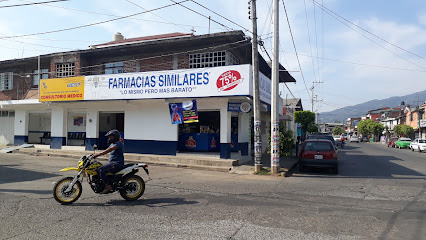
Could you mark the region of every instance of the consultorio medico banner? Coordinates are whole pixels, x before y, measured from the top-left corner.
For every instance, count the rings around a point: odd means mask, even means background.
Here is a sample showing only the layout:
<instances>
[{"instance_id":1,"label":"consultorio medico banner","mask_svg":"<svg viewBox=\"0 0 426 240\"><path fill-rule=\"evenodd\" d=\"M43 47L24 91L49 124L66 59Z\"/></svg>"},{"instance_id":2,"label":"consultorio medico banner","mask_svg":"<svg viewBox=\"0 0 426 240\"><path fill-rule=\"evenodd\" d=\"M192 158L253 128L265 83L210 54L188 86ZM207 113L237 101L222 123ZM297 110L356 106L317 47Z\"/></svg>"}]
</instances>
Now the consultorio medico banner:
<instances>
[{"instance_id":1,"label":"consultorio medico banner","mask_svg":"<svg viewBox=\"0 0 426 240\"><path fill-rule=\"evenodd\" d=\"M133 73L99 75L95 75L83 77L52 79L46 79L40 81L40 101L63 101L86 100L140 99L173 98L208 97L221 96L247 96L252 95L252 88L251 65L235 65L219 67L162 71ZM267 96L270 96L270 80L263 76L260 77L261 93L261 100L265 102L269 103ZM49 88L52 93L64 95L71 94L82 94L74 98L61 96L49 97L43 93L43 87ZM78 84L79 92L74 92L75 85L67 84L73 81ZM56 82L65 82L58 85Z\"/></svg>"}]
</instances>

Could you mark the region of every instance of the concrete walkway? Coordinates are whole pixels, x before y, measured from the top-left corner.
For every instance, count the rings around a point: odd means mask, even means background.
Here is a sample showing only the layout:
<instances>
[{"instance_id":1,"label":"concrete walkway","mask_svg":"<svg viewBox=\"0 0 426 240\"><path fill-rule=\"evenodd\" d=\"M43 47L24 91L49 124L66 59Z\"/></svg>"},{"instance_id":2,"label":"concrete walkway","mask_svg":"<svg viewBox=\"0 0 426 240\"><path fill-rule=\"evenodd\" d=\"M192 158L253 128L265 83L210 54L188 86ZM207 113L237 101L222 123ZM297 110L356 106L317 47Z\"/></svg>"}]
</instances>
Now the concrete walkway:
<instances>
[{"instance_id":1,"label":"concrete walkway","mask_svg":"<svg viewBox=\"0 0 426 240\"><path fill-rule=\"evenodd\" d=\"M124 154L126 162L141 162L149 164L196 169L226 172L237 174L254 174L254 161L251 156L241 156L241 154L233 152L231 155L231 159L220 159L219 153L199 153L201 152L193 153L187 152L185 153L178 153L176 156L168 155L139 154L127 153ZM35 156L47 156L77 159L84 155L94 154L94 151L85 151L83 147L77 146L66 146L62 149L50 149L48 145L34 145L34 148L22 148L11 151L13 153L27 154ZM283 157L280 161L281 171L287 174L297 163L297 159L293 157ZM270 154L264 154L262 158L264 168L270 168ZM108 156L103 156L98 159L107 161ZM8 147L4 145L0 145L0 149Z\"/></svg>"}]
</instances>

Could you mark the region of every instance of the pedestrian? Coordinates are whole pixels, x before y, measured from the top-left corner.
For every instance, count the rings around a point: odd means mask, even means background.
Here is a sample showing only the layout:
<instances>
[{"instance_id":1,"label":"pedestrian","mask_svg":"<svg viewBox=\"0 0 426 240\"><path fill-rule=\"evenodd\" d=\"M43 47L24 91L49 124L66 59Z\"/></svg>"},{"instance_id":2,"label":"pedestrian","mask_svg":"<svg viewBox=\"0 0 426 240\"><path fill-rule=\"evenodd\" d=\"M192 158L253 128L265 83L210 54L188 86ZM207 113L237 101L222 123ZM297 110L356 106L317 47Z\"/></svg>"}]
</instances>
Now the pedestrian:
<instances>
[{"instance_id":1,"label":"pedestrian","mask_svg":"<svg viewBox=\"0 0 426 240\"><path fill-rule=\"evenodd\" d=\"M96 158L105 154L110 153L109 162L98 168L97 170L105 186L101 194L105 194L110 192L112 190L112 186L107 182L107 173L115 173L119 171L123 168L124 164L124 153L123 155L124 142L121 138L120 132L115 129L110 131L104 136L108 137L108 142L109 146L105 151L96 154L92 157Z\"/></svg>"}]
</instances>

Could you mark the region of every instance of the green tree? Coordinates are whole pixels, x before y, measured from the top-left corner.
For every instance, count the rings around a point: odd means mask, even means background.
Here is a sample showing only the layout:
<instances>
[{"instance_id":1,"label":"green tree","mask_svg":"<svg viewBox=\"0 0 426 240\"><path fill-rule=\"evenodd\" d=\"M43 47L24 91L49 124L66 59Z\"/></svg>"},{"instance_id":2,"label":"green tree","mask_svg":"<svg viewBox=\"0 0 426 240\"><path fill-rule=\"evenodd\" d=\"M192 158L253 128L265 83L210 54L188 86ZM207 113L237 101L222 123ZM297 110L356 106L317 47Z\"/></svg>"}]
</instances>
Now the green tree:
<instances>
[{"instance_id":1,"label":"green tree","mask_svg":"<svg viewBox=\"0 0 426 240\"><path fill-rule=\"evenodd\" d=\"M363 135L366 135L371 134L369 127L369 125L370 125L374 122L376 121L369 119L361 121L360 121L357 126L357 131Z\"/></svg>"},{"instance_id":2,"label":"green tree","mask_svg":"<svg viewBox=\"0 0 426 240\"><path fill-rule=\"evenodd\" d=\"M333 134L336 135L340 135L344 133L345 132L341 127L337 126L333 128Z\"/></svg>"},{"instance_id":3,"label":"green tree","mask_svg":"<svg viewBox=\"0 0 426 240\"><path fill-rule=\"evenodd\" d=\"M366 120L364 120L358 123L357 128L358 132L362 134L363 135L373 135L374 137L378 136L377 137L383 132L384 128L383 124L373 121L375 120L368 119Z\"/></svg>"},{"instance_id":4,"label":"green tree","mask_svg":"<svg viewBox=\"0 0 426 240\"><path fill-rule=\"evenodd\" d=\"M315 113L308 111L298 111L294 112L294 119L296 123L300 123L301 124L302 134L302 139L305 139L306 133L308 129L309 125L314 124L315 120Z\"/></svg>"},{"instance_id":5,"label":"green tree","mask_svg":"<svg viewBox=\"0 0 426 240\"><path fill-rule=\"evenodd\" d=\"M370 133L371 134L375 136L379 136L383 131L384 129L384 125L380 123L373 121L374 122L370 122L368 126Z\"/></svg>"},{"instance_id":6,"label":"green tree","mask_svg":"<svg viewBox=\"0 0 426 240\"><path fill-rule=\"evenodd\" d=\"M414 134L414 130L411 126L405 125L398 125L394 127L394 132L396 135L401 136L408 137L413 135Z\"/></svg>"},{"instance_id":7,"label":"green tree","mask_svg":"<svg viewBox=\"0 0 426 240\"><path fill-rule=\"evenodd\" d=\"M307 132L312 133L318 133L319 131L318 127L314 124L310 124L307 129Z\"/></svg>"}]
</instances>

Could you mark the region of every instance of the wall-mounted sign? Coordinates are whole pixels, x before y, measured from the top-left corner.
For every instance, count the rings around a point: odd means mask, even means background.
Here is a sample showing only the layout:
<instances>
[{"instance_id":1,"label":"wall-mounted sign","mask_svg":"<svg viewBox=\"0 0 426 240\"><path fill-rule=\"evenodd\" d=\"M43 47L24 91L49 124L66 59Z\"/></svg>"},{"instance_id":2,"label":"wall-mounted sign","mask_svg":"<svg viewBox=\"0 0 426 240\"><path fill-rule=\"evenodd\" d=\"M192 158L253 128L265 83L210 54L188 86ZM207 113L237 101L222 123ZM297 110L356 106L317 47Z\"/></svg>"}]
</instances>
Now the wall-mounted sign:
<instances>
[{"instance_id":1,"label":"wall-mounted sign","mask_svg":"<svg viewBox=\"0 0 426 240\"><path fill-rule=\"evenodd\" d=\"M61 78L51 79L40 79L39 90L39 101L42 102L65 101L69 101L84 100L84 90L85 76L80 76L78 77Z\"/></svg>"},{"instance_id":2,"label":"wall-mounted sign","mask_svg":"<svg viewBox=\"0 0 426 240\"><path fill-rule=\"evenodd\" d=\"M170 103L169 105L169 109L170 111L172 124L176 124L189 123L198 122L198 119L197 104L195 100L191 101L190 101L179 103Z\"/></svg>"},{"instance_id":3,"label":"wall-mounted sign","mask_svg":"<svg viewBox=\"0 0 426 240\"><path fill-rule=\"evenodd\" d=\"M247 102L242 102L244 103L228 103L228 111L242 112L246 113L251 111L251 104Z\"/></svg>"},{"instance_id":4,"label":"wall-mounted sign","mask_svg":"<svg viewBox=\"0 0 426 240\"><path fill-rule=\"evenodd\" d=\"M41 79L39 87L40 97L40 102L57 101L98 100L151 99L158 99L208 97L233 96L253 96L252 77L252 67L248 64L243 65L235 65L205 68L144 72L111 74L82 76L78 77L47 79ZM271 96L271 80L260 72L259 84L260 88L260 100L265 103L270 104Z\"/></svg>"}]
</instances>

